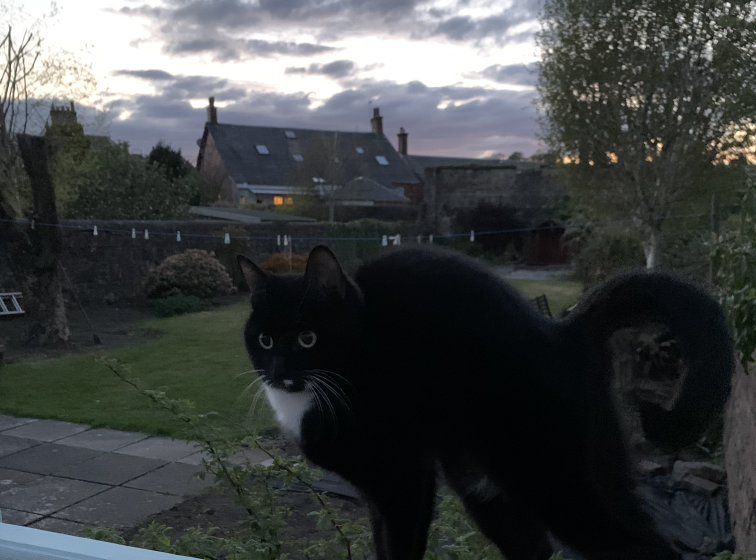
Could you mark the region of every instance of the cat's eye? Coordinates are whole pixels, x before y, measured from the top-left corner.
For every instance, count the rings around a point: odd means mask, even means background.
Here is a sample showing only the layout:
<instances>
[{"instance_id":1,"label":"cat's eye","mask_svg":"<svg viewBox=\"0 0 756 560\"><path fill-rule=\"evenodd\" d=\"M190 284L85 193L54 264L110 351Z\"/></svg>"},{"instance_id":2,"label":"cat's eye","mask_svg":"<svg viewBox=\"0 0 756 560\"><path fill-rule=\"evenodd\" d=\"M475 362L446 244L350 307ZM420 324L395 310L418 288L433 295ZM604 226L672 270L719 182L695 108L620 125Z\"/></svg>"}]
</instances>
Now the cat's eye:
<instances>
[{"instance_id":1,"label":"cat's eye","mask_svg":"<svg viewBox=\"0 0 756 560\"><path fill-rule=\"evenodd\" d=\"M273 338L268 335L264 333L260 333L259 338L258 336L258 341L261 347L265 349L271 349L273 345Z\"/></svg>"},{"instance_id":2,"label":"cat's eye","mask_svg":"<svg viewBox=\"0 0 756 560\"><path fill-rule=\"evenodd\" d=\"M305 348L310 348L314 346L316 342L317 338L316 334L312 331L303 331L299 333L298 337L298 341L301 346Z\"/></svg>"}]
</instances>

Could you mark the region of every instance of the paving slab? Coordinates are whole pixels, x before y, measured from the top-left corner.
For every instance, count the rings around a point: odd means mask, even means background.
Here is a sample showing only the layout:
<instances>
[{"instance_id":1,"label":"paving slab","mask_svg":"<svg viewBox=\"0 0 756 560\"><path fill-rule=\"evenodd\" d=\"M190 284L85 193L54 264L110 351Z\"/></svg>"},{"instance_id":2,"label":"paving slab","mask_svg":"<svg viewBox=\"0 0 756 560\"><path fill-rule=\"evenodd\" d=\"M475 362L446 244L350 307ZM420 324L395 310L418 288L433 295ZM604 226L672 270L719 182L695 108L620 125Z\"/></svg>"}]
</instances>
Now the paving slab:
<instances>
[{"instance_id":1,"label":"paving slab","mask_svg":"<svg viewBox=\"0 0 756 560\"><path fill-rule=\"evenodd\" d=\"M37 529L63 534L82 537L83 535L83 531L88 528L92 528L91 525L84 524L62 519L58 519L53 517L47 517L28 524L28 526Z\"/></svg>"},{"instance_id":2,"label":"paving slab","mask_svg":"<svg viewBox=\"0 0 756 560\"><path fill-rule=\"evenodd\" d=\"M3 431L4 435L8 435L36 440L44 442L50 442L88 430L89 426L86 425L54 420L38 420L38 421L25 424L21 426Z\"/></svg>"},{"instance_id":3,"label":"paving slab","mask_svg":"<svg viewBox=\"0 0 756 560\"><path fill-rule=\"evenodd\" d=\"M0 511L2 518L2 523L23 526L42 518L41 515L8 508L2 508Z\"/></svg>"},{"instance_id":4,"label":"paving slab","mask_svg":"<svg viewBox=\"0 0 756 560\"><path fill-rule=\"evenodd\" d=\"M0 415L0 432L13 428L26 424L37 421L36 419L28 418L22 418L4 415Z\"/></svg>"},{"instance_id":5,"label":"paving slab","mask_svg":"<svg viewBox=\"0 0 756 560\"><path fill-rule=\"evenodd\" d=\"M229 462L236 464L241 464L248 460L252 464L260 464L271 458L265 453L259 449L245 449L229 457Z\"/></svg>"},{"instance_id":6,"label":"paving slab","mask_svg":"<svg viewBox=\"0 0 756 560\"><path fill-rule=\"evenodd\" d=\"M197 452L195 444L181 440L174 440L170 438L160 437L152 437L114 451L119 454L124 454L166 461L177 461Z\"/></svg>"},{"instance_id":7,"label":"paving slab","mask_svg":"<svg viewBox=\"0 0 756 560\"><path fill-rule=\"evenodd\" d=\"M9 508L44 515L48 515L107 490L110 486L56 477L49 476L37 479L21 486L16 487L0 493L0 509Z\"/></svg>"},{"instance_id":8,"label":"paving slab","mask_svg":"<svg viewBox=\"0 0 756 560\"><path fill-rule=\"evenodd\" d=\"M133 432L128 432L108 429L106 428L98 428L85 431L56 441L57 444L84 448L106 452L111 452L142 440L146 439L149 435Z\"/></svg>"},{"instance_id":9,"label":"paving slab","mask_svg":"<svg viewBox=\"0 0 756 560\"><path fill-rule=\"evenodd\" d=\"M110 453L106 453L74 465L67 466L51 473L58 476L112 485L119 485L153 471L166 464L164 461L133 456Z\"/></svg>"},{"instance_id":10,"label":"paving slab","mask_svg":"<svg viewBox=\"0 0 756 560\"><path fill-rule=\"evenodd\" d=\"M229 461L233 464L242 464L248 459L251 464L263 464L270 459L268 455L263 452L259 449L245 449L229 457ZM192 465L202 465L202 458L209 459L209 455L201 451L178 460L177 462Z\"/></svg>"},{"instance_id":11,"label":"paving slab","mask_svg":"<svg viewBox=\"0 0 756 560\"><path fill-rule=\"evenodd\" d=\"M209 459L209 455L204 452L197 452L192 454L177 461L179 463L191 465L198 466L202 464L202 459Z\"/></svg>"},{"instance_id":12,"label":"paving slab","mask_svg":"<svg viewBox=\"0 0 756 560\"><path fill-rule=\"evenodd\" d=\"M47 475L66 467L80 463L99 455L101 452L92 450L47 443L18 452L0 459L0 467Z\"/></svg>"},{"instance_id":13,"label":"paving slab","mask_svg":"<svg viewBox=\"0 0 756 560\"><path fill-rule=\"evenodd\" d=\"M33 440L10 436L0 434L0 458L4 457L35 446L39 445L40 442Z\"/></svg>"},{"instance_id":14,"label":"paving slab","mask_svg":"<svg viewBox=\"0 0 756 560\"><path fill-rule=\"evenodd\" d=\"M55 517L86 524L124 528L133 527L150 515L169 509L184 499L180 497L121 487L116 487L102 493L56 513Z\"/></svg>"},{"instance_id":15,"label":"paving slab","mask_svg":"<svg viewBox=\"0 0 756 560\"><path fill-rule=\"evenodd\" d=\"M177 463L171 463L167 465L124 484L128 487L185 497L197 494L213 483L210 478L204 481L196 476L198 469L193 465Z\"/></svg>"},{"instance_id":16,"label":"paving slab","mask_svg":"<svg viewBox=\"0 0 756 560\"><path fill-rule=\"evenodd\" d=\"M42 475L15 470L10 469L0 468L0 493L10 489L27 483L42 477Z\"/></svg>"}]
</instances>

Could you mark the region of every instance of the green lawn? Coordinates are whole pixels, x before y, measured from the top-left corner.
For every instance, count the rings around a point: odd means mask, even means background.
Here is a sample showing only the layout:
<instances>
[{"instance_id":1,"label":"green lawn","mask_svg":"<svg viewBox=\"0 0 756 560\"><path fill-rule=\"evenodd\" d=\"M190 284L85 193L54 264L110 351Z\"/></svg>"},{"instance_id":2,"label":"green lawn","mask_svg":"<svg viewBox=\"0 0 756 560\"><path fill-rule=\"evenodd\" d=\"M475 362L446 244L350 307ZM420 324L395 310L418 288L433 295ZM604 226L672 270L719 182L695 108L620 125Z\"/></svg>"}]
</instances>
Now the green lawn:
<instances>
[{"instance_id":1,"label":"green lawn","mask_svg":"<svg viewBox=\"0 0 756 560\"><path fill-rule=\"evenodd\" d=\"M134 430L157 434L174 434L181 425L169 415L156 412L148 399L117 378L109 369L97 361L96 356L109 356L131 365L133 377L139 378L147 388L165 390L169 397L186 399L196 402L198 411L216 411L231 415L249 409L254 391L243 391L255 378L244 349L241 332L248 308L246 302L208 311L166 319L147 320L142 326L162 331L162 337L146 343L116 350L101 351L93 355L81 355L7 365L0 369L0 412L13 415L58 419L126 430ZM261 402L249 423L260 429L271 428L274 424L266 402Z\"/></svg>"},{"instance_id":2,"label":"green lawn","mask_svg":"<svg viewBox=\"0 0 756 560\"><path fill-rule=\"evenodd\" d=\"M542 294L546 294L549 302L549 306L554 317L559 317L562 311L577 302L582 292L582 285L578 282L559 280L506 280L528 299L533 298Z\"/></svg>"},{"instance_id":3,"label":"green lawn","mask_svg":"<svg viewBox=\"0 0 756 560\"><path fill-rule=\"evenodd\" d=\"M7 365L0 369L0 413L39 418L50 418L157 434L176 434L181 425L169 415L156 412L148 399L120 380L96 359L100 356L114 357L131 366L133 377L139 378L146 388L165 390L169 397L187 399L196 403L198 411L217 411L231 416L243 415L249 410L255 390L244 391L255 378L243 346L241 333L248 307L245 302L208 311L166 319L150 319L142 326L161 331L162 337L146 343L116 350L101 351L91 355L81 355ZM546 293L555 316L578 299L581 286L576 282L513 280L511 284L528 298ZM265 431L275 425L265 399L261 398L254 415L247 419L250 427Z\"/></svg>"}]
</instances>

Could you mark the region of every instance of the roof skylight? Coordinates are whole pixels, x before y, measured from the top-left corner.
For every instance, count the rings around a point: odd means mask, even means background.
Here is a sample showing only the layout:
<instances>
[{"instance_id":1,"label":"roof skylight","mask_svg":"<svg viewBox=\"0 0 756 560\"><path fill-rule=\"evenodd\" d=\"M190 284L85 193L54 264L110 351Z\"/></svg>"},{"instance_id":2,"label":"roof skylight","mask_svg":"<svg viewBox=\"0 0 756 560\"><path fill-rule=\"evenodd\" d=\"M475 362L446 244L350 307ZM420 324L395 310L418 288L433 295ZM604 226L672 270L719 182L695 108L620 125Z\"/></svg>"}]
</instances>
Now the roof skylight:
<instances>
[{"instance_id":1,"label":"roof skylight","mask_svg":"<svg viewBox=\"0 0 756 560\"><path fill-rule=\"evenodd\" d=\"M264 155L268 155L269 151L266 145L256 145L256 149L258 153L259 154Z\"/></svg>"},{"instance_id":2,"label":"roof skylight","mask_svg":"<svg viewBox=\"0 0 756 560\"><path fill-rule=\"evenodd\" d=\"M286 137L290 139L295 139L296 137L295 131L287 130L285 132Z\"/></svg>"},{"instance_id":3,"label":"roof skylight","mask_svg":"<svg viewBox=\"0 0 756 560\"><path fill-rule=\"evenodd\" d=\"M375 156L375 158L380 165L389 165L389 163L387 159L383 156L381 155L377 155L379 156Z\"/></svg>"}]
</instances>

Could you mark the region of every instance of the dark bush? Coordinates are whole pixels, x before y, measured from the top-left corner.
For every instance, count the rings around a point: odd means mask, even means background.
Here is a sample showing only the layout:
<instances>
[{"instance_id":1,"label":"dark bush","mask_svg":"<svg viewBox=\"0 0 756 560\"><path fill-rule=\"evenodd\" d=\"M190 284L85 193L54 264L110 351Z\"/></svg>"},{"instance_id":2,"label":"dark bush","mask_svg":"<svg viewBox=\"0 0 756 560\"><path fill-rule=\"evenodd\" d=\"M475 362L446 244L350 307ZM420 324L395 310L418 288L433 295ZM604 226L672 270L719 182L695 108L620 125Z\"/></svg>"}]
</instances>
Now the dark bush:
<instances>
[{"instance_id":1,"label":"dark bush","mask_svg":"<svg viewBox=\"0 0 756 560\"><path fill-rule=\"evenodd\" d=\"M146 282L146 292L149 298L163 298L176 294L190 295L203 299L211 298L220 295L226 295L235 292L230 276L221 262L210 252L198 249L190 249L185 252L168 257L158 266L149 271Z\"/></svg>"},{"instance_id":2,"label":"dark bush","mask_svg":"<svg viewBox=\"0 0 756 560\"><path fill-rule=\"evenodd\" d=\"M206 309L206 305L202 300L195 296L180 294L175 294L168 297L153 299L152 305L156 315L159 317L168 317L202 311Z\"/></svg>"},{"instance_id":3,"label":"dark bush","mask_svg":"<svg viewBox=\"0 0 756 560\"><path fill-rule=\"evenodd\" d=\"M645 265L645 255L640 241L635 237L623 232L603 229L597 229L582 237L579 244L571 242L571 248L574 252L573 262L576 279L587 285L602 281L616 271L627 268L641 267Z\"/></svg>"},{"instance_id":4,"label":"dark bush","mask_svg":"<svg viewBox=\"0 0 756 560\"><path fill-rule=\"evenodd\" d=\"M266 271L276 273L297 272L305 272L308 256L309 255L295 254L291 254L291 263L288 254L280 253L275 253L268 258L261 266L262 269Z\"/></svg>"}]
</instances>

